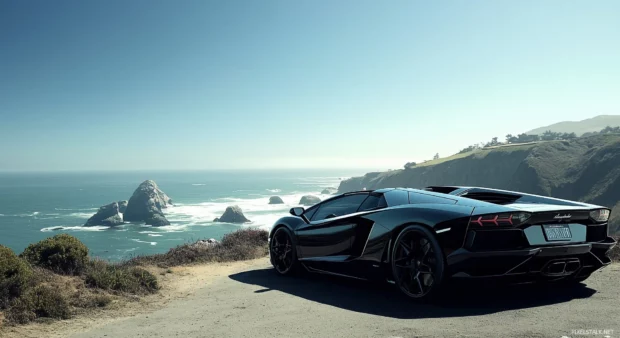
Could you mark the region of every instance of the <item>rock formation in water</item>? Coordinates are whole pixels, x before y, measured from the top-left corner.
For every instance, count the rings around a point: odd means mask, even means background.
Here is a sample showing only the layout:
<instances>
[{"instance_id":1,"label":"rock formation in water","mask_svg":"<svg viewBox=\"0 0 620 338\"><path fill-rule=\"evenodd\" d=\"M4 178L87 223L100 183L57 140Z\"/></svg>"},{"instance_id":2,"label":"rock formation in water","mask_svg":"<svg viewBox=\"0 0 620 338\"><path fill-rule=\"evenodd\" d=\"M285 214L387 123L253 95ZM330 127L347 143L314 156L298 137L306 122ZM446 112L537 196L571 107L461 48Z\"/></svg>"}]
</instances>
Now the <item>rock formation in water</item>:
<instances>
[{"instance_id":1,"label":"rock formation in water","mask_svg":"<svg viewBox=\"0 0 620 338\"><path fill-rule=\"evenodd\" d=\"M155 213L153 215L148 218L144 220L145 224L153 226L163 226L170 225L170 223L165 217L163 214L159 214Z\"/></svg>"},{"instance_id":2,"label":"rock formation in water","mask_svg":"<svg viewBox=\"0 0 620 338\"><path fill-rule=\"evenodd\" d=\"M271 196L269 200L269 204L284 204L283 200L278 196Z\"/></svg>"},{"instance_id":3,"label":"rock formation in water","mask_svg":"<svg viewBox=\"0 0 620 338\"><path fill-rule=\"evenodd\" d=\"M123 224L123 219L122 212L120 208L121 203L125 202L125 206L127 201L123 201L119 202L114 202L100 207L96 214L89 218L85 224L85 226L114 226L118 225Z\"/></svg>"},{"instance_id":4,"label":"rock formation in water","mask_svg":"<svg viewBox=\"0 0 620 338\"><path fill-rule=\"evenodd\" d=\"M124 215L124 220L130 222L143 222L155 226L168 225L170 224L163 214L162 209L166 208L172 204L171 199L159 188L155 182L151 180L147 180L140 184L128 201Z\"/></svg>"},{"instance_id":5,"label":"rock formation in water","mask_svg":"<svg viewBox=\"0 0 620 338\"><path fill-rule=\"evenodd\" d=\"M216 221L227 223L243 223L250 222L244 215L240 207L236 206L231 206L227 207L223 215L218 219L214 220L214 221L218 220Z\"/></svg>"},{"instance_id":6,"label":"rock formation in water","mask_svg":"<svg viewBox=\"0 0 620 338\"><path fill-rule=\"evenodd\" d=\"M326 188L321 191L321 194L327 194L329 195L337 193L337 189L335 188Z\"/></svg>"},{"instance_id":7,"label":"rock formation in water","mask_svg":"<svg viewBox=\"0 0 620 338\"><path fill-rule=\"evenodd\" d=\"M118 204L119 212L121 213L125 213L128 203L129 202L125 200L123 201L119 201Z\"/></svg>"},{"instance_id":8,"label":"rock formation in water","mask_svg":"<svg viewBox=\"0 0 620 338\"><path fill-rule=\"evenodd\" d=\"M315 196L309 195L305 195L301 197L299 204L301 205L308 206L316 204L320 202L321 200L321 199Z\"/></svg>"}]
</instances>

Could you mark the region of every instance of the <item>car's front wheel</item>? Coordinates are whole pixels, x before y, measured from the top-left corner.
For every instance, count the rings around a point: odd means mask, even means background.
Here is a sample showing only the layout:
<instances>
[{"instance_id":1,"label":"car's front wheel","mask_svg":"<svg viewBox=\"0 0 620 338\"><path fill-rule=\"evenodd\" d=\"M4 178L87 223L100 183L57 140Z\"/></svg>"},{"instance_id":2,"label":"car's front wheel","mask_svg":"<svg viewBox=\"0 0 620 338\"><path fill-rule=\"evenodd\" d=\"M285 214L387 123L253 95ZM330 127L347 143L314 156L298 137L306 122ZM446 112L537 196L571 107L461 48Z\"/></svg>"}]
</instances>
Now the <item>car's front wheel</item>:
<instances>
[{"instance_id":1,"label":"car's front wheel","mask_svg":"<svg viewBox=\"0 0 620 338\"><path fill-rule=\"evenodd\" d=\"M295 272L297 265L297 256L292 234L286 227L279 227L274 233L269 242L270 254L270 260L277 273L283 275L289 275Z\"/></svg>"},{"instance_id":2,"label":"car's front wheel","mask_svg":"<svg viewBox=\"0 0 620 338\"><path fill-rule=\"evenodd\" d=\"M407 227L400 232L395 241L391 253L391 263L394 282L404 294L413 299L428 299L434 295L442 282L444 274L444 260L442 250L433 233L423 226L415 225Z\"/></svg>"}]
</instances>

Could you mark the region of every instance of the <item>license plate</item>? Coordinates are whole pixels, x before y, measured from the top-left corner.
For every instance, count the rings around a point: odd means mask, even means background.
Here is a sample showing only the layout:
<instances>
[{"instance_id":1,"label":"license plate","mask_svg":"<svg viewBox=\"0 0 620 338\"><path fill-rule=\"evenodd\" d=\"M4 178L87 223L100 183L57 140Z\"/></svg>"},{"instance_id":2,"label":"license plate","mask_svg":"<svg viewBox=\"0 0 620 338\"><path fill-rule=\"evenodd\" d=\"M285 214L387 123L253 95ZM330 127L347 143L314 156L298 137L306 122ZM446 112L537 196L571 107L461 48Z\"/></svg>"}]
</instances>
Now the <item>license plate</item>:
<instances>
[{"instance_id":1,"label":"license plate","mask_svg":"<svg viewBox=\"0 0 620 338\"><path fill-rule=\"evenodd\" d=\"M561 225L555 224L550 225L543 225L544 230L547 241L560 241L571 240L572 236L569 225L559 224Z\"/></svg>"}]
</instances>

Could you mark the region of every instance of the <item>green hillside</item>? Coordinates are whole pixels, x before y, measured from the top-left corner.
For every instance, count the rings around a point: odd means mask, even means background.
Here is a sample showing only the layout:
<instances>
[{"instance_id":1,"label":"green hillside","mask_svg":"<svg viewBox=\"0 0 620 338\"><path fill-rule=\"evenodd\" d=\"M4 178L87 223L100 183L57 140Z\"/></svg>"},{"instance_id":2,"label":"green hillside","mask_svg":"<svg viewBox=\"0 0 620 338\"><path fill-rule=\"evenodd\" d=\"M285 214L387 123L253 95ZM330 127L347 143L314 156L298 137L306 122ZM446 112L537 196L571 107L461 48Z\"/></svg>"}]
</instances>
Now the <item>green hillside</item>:
<instances>
[{"instance_id":1,"label":"green hillside","mask_svg":"<svg viewBox=\"0 0 620 338\"><path fill-rule=\"evenodd\" d=\"M580 121L566 121L557 123L547 126L531 130L525 133L529 135L540 135L548 130L559 133L574 133L579 136L589 132L597 132L608 126L613 127L620 126L620 115L602 115Z\"/></svg>"},{"instance_id":2,"label":"green hillside","mask_svg":"<svg viewBox=\"0 0 620 338\"><path fill-rule=\"evenodd\" d=\"M388 187L402 187L421 188L433 185L448 185L481 186L525 192L593 203L613 207L614 231L620 227L620 134L603 134L569 140L563 140L504 146L487 149L480 149L475 151L424 163L411 168L381 172L376 172L342 181L339 188L340 192Z\"/></svg>"}]
</instances>

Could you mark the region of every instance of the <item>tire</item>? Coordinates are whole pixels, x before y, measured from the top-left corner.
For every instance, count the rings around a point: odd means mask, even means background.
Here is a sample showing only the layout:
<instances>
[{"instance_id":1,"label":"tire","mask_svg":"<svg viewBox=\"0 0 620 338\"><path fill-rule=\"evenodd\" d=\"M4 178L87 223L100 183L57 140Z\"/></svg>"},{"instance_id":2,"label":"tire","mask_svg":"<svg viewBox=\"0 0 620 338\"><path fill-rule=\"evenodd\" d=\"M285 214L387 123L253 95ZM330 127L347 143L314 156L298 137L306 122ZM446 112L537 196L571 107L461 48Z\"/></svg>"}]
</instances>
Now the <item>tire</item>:
<instances>
[{"instance_id":1,"label":"tire","mask_svg":"<svg viewBox=\"0 0 620 338\"><path fill-rule=\"evenodd\" d=\"M412 300L428 300L435 296L443 281L445 268L445 263L443 253L440 246L432 232L422 226L416 225L412 225L403 229L399 234L394 242L390 255L392 275L395 283L402 293Z\"/></svg>"},{"instance_id":2,"label":"tire","mask_svg":"<svg viewBox=\"0 0 620 338\"><path fill-rule=\"evenodd\" d=\"M271 264L279 275L292 275L296 273L298 269L298 262L295 242L291 232L285 227L283 226L276 229L269 243L269 251Z\"/></svg>"}]
</instances>

